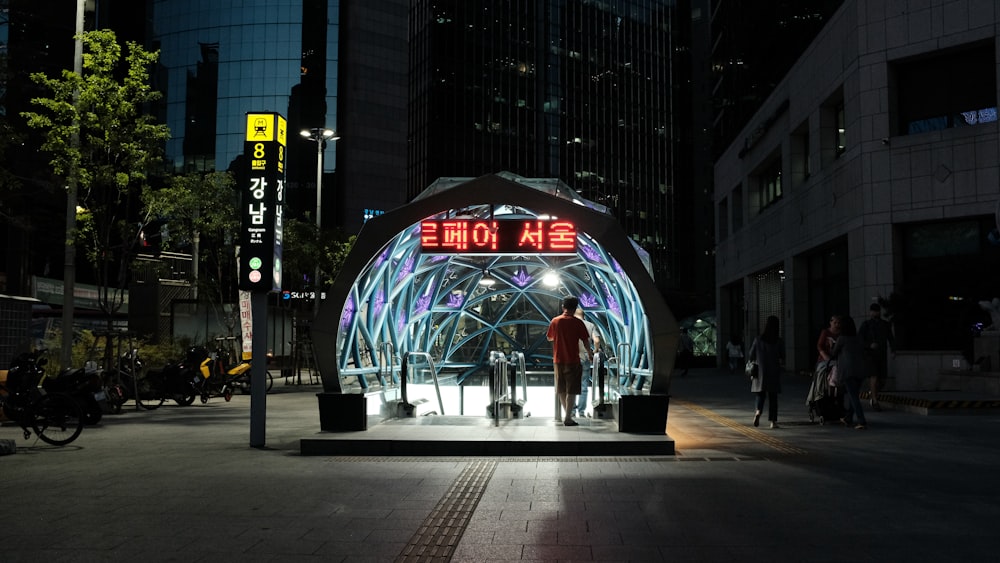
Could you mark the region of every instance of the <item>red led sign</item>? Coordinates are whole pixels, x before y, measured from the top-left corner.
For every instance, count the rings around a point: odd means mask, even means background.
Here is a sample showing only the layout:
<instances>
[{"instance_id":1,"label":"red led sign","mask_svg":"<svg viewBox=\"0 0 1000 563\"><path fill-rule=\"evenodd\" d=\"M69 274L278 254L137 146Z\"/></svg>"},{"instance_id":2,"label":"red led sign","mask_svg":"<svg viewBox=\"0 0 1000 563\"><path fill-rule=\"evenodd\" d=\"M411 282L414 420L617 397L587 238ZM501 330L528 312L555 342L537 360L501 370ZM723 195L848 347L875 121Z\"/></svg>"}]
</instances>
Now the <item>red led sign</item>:
<instances>
[{"instance_id":1,"label":"red led sign","mask_svg":"<svg viewBox=\"0 0 1000 563\"><path fill-rule=\"evenodd\" d=\"M446 219L442 220L426 220L421 223L421 248L423 252L439 254L518 254L527 253L550 254L575 254L577 247L576 227L571 221L530 219L514 220L488 220Z\"/></svg>"}]
</instances>

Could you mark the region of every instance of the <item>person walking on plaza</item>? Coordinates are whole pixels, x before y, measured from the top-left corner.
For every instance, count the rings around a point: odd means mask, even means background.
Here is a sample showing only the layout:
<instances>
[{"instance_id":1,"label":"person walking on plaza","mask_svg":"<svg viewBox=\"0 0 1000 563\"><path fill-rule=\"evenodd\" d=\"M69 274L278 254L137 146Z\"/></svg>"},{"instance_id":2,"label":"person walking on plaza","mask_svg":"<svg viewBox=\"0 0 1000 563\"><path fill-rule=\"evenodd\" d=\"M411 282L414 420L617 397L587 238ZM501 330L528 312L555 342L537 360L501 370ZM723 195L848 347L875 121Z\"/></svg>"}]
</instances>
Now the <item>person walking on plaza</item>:
<instances>
[{"instance_id":1,"label":"person walking on plaza","mask_svg":"<svg viewBox=\"0 0 1000 563\"><path fill-rule=\"evenodd\" d=\"M580 351L580 358L582 365L582 377L581 390L576 405L576 415L581 417L585 415L587 408L588 388L592 386L593 380L593 362L587 358L592 357L600 348L600 336L595 325L589 321L586 320L582 309L578 308L574 315L584 323L591 338L592 346L585 346L582 342L579 347Z\"/></svg>"},{"instance_id":2,"label":"person walking on plaza","mask_svg":"<svg viewBox=\"0 0 1000 563\"><path fill-rule=\"evenodd\" d=\"M679 376L683 377L687 375L691 365L694 355L693 349L694 343L686 328L682 328L680 332L676 361L676 367L682 370Z\"/></svg>"},{"instance_id":3,"label":"person walking on plaza","mask_svg":"<svg viewBox=\"0 0 1000 563\"><path fill-rule=\"evenodd\" d=\"M817 342L818 358L818 362L826 362L831 359L830 355L834 344L839 336L841 331L840 324L841 320L840 315L833 315L830 320L828 327L824 328L821 332Z\"/></svg>"},{"instance_id":4,"label":"person walking on plaza","mask_svg":"<svg viewBox=\"0 0 1000 563\"><path fill-rule=\"evenodd\" d=\"M895 344L890 323L882 318L880 305L874 302L869 308L869 318L864 321L858 329L858 333L873 372L869 380L870 398L870 404L875 411L880 411L881 409L878 399L878 392L884 389L887 376L887 352L890 347L895 356Z\"/></svg>"},{"instance_id":5,"label":"person walking on plaza","mask_svg":"<svg viewBox=\"0 0 1000 563\"><path fill-rule=\"evenodd\" d=\"M781 391L781 373L784 356L784 346L779 336L779 319L775 316L769 316L766 321L765 327L762 333L755 338L748 353L748 358L754 359L758 366L758 374L751 379L751 392L756 394L755 409L753 425L758 426L766 398L768 405L768 418L771 429L780 428L777 422L778 412L778 395Z\"/></svg>"},{"instance_id":6,"label":"person walking on plaza","mask_svg":"<svg viewBox=\"0 0 1000 563\"><path fill-rule=\"evenodd\" d=\"M831 359L836 360L837 377L841 385L845 388L848 402L847 410L842 421L847 426L853 425L855 416L858 422L855 428L860 430L865 429L867 425L860 399L860 388L867 375L865 353L863 344L857 334L857 330L854 320L849 316L844 315L840 321L840 333L831 353Z\"/></svg>"},{"instance_id":7,"label":"person walking on plaza","mask_svg":"<svg viewBox=\"0 0 1000 563\"><path fill-rule=\"evenodd\" d=\"M552 319L547 330L547 340L553 343L553 357L555 381L555 391L565 415L564 426L577 426L571 415L575 402L575 396L581 393L583 367L581 361L580 346L581 342L587 349L586 360L591 363L593 356L590 350L590 336L583 321L574 316L580 302L576 297L566 297L561 301L562 314Z\"/></svg>"},{"instance_id":8,"label":"person walking on plaza","mask_svg":"<svg viewBox=\"0 0 1000 563\"><path fill-rule=\"evenodd\" d=\"M734 373L737 368L741 366L743 358L743 353L742 346L739 342L739 340L735 335L730 338L726 348L727 352L729 369L731 374Z\"/></svg>"}]
</instances>

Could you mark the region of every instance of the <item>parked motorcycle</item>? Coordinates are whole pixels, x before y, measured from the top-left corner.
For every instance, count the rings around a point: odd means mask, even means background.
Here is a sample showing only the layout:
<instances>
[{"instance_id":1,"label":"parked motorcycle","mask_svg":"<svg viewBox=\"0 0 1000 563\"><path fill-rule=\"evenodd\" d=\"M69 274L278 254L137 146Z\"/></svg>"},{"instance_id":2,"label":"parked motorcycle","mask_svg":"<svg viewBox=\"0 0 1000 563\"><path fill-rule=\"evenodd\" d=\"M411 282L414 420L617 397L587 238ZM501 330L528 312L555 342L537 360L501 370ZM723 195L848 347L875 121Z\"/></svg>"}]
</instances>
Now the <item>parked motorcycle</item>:
<instances>
[{"instance_id":1,"label":"parked motorcycle","mask_svg":"<svg viewBox=\"0 0 1000 563\"><path fill-rule=\"evenodd\" d=\"M180 406L188 406L192 404L199 392L195 385L195 379L198 375L199 363L196 357L189 351L184 360L166 364L161 369L149 369L145 377L150 383L163 391L165 396L173 400Z\"/></svg>"},{"instance_id":2,"label":"parked motorcycle","mask_svg":"<svg viewBox=\"0 0 1000 563\"><path fill-rule=\"evenodd\" d=\"M0 409L6 419L15 422L22 428L25 439L29 439L32 431L44 442L59 446L68 444L78 437L84 425L82 413L77 402L70 397L60 393L47 393L40 387L46 379L43 367L47 364L47 359L40 357L44 351L35 351L21 354L14 359L7 374L6 383L0 385Z\"/></svg>"},{"instance_id":3,"label":"parked motorcycle","mask_svg":"<svg viewBox=\"0 0 1000 563\"><path fill-rule=\"evenodd\" d=\"M226 386L234 392L238 391L242 394L250 394L251 372L251 359L243 358L238 361L234 360L237 356L232 350L221 343L227 340L234 341L234 337L220 337L215 340L221 342L214 353L213 376L225 382ZM270 392L273 385L273 377L270 372L266 372L266 387L265 392Z\"/></svg>"},{"instance_id":4,"label":"parked motorcycle","mask_svg":"<svg viewBox=\"0 0 1000 563\"><path fill-rule=\"evenodd\" d=\"M42 387L47 393L62 393L72 397L82 410L85 424L90 425L97 424L102 419L104 411L109 410L107 393L105 391L102 377L98 369L89 366L82 368L66 368L54 377L48 377L43 380Z\"/></svg>"},{"instance_id":5,"label":"parked motorcycle","mask_svg":"<svg viewBox=\"0 0 1000 563\"><path fill-rule=\"evenodd\" d=\"M227 379L226 374L215 374L215 359L210 355L205 347L197 346L188 349L186 356L185 363L193 374L191 378L192 384L198 393L203 404L208 402L209 398L216 396L222 397L226 402L230 401L233 395L233 390Z\"/></svg>"},{"instance_id":6,"label":"parked motorcycle","mask_svg":"<svg viewBox=\"0 0 1000 563\"><path fill-rule=\"evenodd\" d=\"M13 359L8 370L6 387L13 392L17 393L35 388L40 385L45 376L44 369L48 359L42 357L45 352L43 349L38 351L22 353Z\"/></svg>"}]
</instances>

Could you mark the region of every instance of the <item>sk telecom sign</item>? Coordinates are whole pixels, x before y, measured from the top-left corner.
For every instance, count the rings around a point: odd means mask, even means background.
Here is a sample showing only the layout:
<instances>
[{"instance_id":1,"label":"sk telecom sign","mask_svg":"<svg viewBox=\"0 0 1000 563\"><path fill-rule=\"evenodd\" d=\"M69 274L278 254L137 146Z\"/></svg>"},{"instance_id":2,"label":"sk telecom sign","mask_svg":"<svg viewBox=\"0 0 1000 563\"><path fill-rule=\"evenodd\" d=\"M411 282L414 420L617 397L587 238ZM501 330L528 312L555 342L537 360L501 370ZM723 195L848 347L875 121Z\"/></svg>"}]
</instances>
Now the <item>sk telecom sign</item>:
<instances>
[{"instance_id":1,"label":"sk telecom sign","mask_svg":"<svg viewBox=\"0 0 1000 563\"><path fill-rule=\"evenodd\" d=\"M246 185L240 186L241 215L239 289L248 291L267 292L281 289L281 272L286 135L286 119L276 113L247 113L244 153L249 168Z\"/></svg>"},{"instance_id":2,"label":"sk telecom sign","mask_svg":"<svg viewBox=\"0 0 1000 563\"><path fill-rule=\"evenodd\" d=\"M519 219L515 220L485 220L447 219L443 220L426 220L421 222L421 251L433 254L575 254L577 249L577 233L574 223L564 220Z\"/></svg>"}]
</instances>

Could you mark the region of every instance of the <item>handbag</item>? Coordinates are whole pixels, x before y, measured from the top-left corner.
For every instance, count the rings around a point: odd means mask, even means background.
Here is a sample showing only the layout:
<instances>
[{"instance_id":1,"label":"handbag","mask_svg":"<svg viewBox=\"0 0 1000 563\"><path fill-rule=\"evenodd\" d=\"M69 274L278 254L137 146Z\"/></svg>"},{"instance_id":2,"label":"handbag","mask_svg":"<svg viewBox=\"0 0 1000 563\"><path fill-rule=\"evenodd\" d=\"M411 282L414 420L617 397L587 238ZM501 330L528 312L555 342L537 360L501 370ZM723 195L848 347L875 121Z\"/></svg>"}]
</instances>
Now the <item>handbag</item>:
<instances>
[{"instance_id":1,"label":"handbag","mask_svg":"<svg viewBox=\"0 0 1000 563\"><path fill-rule=\"evenodd\" d=\"M839 387L842 383L841 378L836 365L834 365L830 367L827 384L831 387Z\"/></svg>"},{"instance_id":2,"label":"handbag","mask_svg":"<svg viewBox=\"0 0 1000 563\"><path fill-rule=\"evenodd\" d=\"M752 360L747 360L745 367L745 374L751 379L757 377L759 373L759 367L756 361Z\"/></svg>"}]
</instances>

